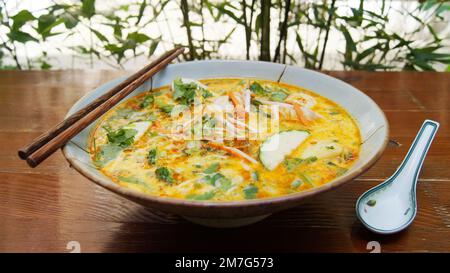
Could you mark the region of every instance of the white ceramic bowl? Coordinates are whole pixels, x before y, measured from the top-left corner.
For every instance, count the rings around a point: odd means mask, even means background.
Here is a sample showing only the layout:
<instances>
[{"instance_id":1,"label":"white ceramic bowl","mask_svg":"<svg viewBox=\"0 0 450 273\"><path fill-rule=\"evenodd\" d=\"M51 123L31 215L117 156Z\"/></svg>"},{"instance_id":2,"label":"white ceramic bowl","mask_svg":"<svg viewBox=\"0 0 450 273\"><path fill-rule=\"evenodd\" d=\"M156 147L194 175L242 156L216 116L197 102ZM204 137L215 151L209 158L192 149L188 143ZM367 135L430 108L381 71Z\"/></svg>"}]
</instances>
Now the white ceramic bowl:
<instances>
[{"instance_id":1,"label":"white ceramic bowl","mask_svg":"<svg viewBox=\"0 0 450 273\"><path fill-rule=\"evenodd\" d=\"M260 220L274 212L293 207L309 197L313 196L334 188L357 177L375 163L385 149L388 139L388 123L382 111L372 99L357 89L339 80L321 73L297 67L266 62L244 61L200 61L188 62L170 65L133 92L129 97L150 89L170 84L175 77L182 77L198 79L236 77L244 77L257 78L278 81L306 88L332 100L346 109L356 120L359 126L362 138L362 144L359 158L346 174L325 185L309 190L279 197L251 200L226 202L196 201L146 195L134 190L121 187L105 176L95 168L89 156L82 148L86 148L89 133L93 125L88 127L72 139L63 149L63 153L72 166L83 175L98 184L118 194L145 206L180 215L191 221L209 226L226 227L231 227L249 224ZM68 116L103 94L123 80L125 78L119 78L103 85L82 97L70 110Z\"/></svg>"}]
</instances>

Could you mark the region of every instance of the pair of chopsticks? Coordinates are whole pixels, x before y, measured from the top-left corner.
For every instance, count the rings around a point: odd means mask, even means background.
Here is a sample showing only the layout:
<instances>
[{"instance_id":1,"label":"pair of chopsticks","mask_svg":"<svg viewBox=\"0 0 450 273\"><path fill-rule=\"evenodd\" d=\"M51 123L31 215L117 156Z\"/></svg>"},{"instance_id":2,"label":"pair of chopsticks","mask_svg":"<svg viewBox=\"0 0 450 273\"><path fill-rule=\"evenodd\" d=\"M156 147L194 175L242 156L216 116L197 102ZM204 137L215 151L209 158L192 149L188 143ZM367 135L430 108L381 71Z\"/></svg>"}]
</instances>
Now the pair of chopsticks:
<instances>
[{"instance_id":1,"label":"pair of chopsticks","mask_svg":"<svg viewBox=\"0 0 450 273\"><path fill-rule=\"evenodd\" d=\"M156 60L129 77L118 85L67 118L43 134L38 137L30 144L24 147L18 151L19 157L27 162L30 167L35 167L60 148L76 135L105 113L147 80L160 71L185 50L179 47L171 50L162 55Z\"/></svg>"}]
</instances>

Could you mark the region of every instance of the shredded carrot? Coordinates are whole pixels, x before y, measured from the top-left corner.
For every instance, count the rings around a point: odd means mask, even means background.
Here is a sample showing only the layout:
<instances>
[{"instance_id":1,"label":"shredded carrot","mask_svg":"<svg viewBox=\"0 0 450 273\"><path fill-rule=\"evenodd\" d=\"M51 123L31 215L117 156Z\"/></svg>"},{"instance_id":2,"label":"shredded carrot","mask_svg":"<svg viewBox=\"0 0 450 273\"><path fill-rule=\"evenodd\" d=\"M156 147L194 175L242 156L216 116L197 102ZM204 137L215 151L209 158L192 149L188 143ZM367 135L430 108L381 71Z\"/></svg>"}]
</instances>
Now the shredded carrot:
<instances>
[{"instance_id":1,"label":"shredded carrot","mask_svg":"<svg viewBox=\"0 0 450 273\"><path fill-rule=\"evenodd\" d=\"M293 103L294 109L299 119L304 125L308 125L309 121L306 118L301 107L298 103Z\"/></svg>"},{"instance_id":2,"label":"shredded carrot","mask_svg":"<svg viewBox=\"0 0 450 273\"><path fill-rule=\"evenodd\" d=\"M211 141L207 143L209 144L208 145L213 148L222 150L227 152L235 156L246 160L252 163L257 163L257 161L245 153L240 150L233 147L229 147L224 145L221 143Z\"/></svg>"},{"instance_id":3,"label":"shredded carrot","mask_svg":"<svg viewBox=\"0 0 450 273\"><path fill-rule=\"evenodd\" d=\"M236 94L236 92L229 91L228 94L232 102L236 109L236 114L238 118L245 119L246 117L246 112L243 103L240 99Z\"/></svg>"},{"instance_id":4,"label":"shredded carrot","mask_svg":"<svg viewBox=\"0 0 450 273\"><path fill-rule=\"evenodd\" d=\"M232 102L236 108L237 107L240 105L240 102L238 98L235 94L234 92L230 91L229 90L228 95L232 101Z\"/></svg>"}]
</instances>

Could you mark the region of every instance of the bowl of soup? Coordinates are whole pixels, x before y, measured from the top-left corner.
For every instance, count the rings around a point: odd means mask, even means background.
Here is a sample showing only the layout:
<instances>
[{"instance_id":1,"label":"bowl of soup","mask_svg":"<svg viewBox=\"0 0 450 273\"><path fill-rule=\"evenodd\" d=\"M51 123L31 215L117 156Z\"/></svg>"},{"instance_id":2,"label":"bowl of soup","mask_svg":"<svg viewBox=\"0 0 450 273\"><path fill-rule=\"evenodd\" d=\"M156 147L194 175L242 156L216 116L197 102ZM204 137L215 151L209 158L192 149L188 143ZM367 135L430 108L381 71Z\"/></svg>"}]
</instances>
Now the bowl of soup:
<instances>
[{"instance_id":1,"label":"bowl of soup","mask_svg":"<svg viewBox=\"0 0 450 273\"><path fill-rule=\"evenodd\" d=\"M64 155L75 169L94 182L122 196L147 207L179 215L198 224L219 227L231 227L249 224L260 220L275 212L296 206L306 199L337 187L353 179L368 169L380 156L386 146L388 137L388 123L382 111L368 96L344 82L321 73L292 66L264 62L242 61L196 61L170 65L143 84L125 99L76 136L63 149ZM69 111L69 115L103 94L123 80L119 78L103 85L82 97Z\"/></svg>"}]
</instances>

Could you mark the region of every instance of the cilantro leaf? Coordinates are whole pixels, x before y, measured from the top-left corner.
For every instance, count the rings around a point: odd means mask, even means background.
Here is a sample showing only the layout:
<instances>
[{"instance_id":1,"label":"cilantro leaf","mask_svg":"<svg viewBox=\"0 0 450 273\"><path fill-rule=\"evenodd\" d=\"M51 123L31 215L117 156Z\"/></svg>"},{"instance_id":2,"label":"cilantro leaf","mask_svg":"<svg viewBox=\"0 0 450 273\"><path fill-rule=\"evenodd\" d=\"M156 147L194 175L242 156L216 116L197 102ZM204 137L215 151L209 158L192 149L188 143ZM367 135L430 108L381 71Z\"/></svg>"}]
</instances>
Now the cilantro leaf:
<instances>
[{"instance_id":1,"label":"cilantro leaf","mask_svg":"<svg viewBox=\"0 0 450 273\"><path fill-rule=\"evenodd\" d=\"M123 148L127 147L133 143L134 141L134 137L137 133L137 130L133 129L126 129L122 128L115 131L111 131L107 133L107 136L109 143L115 144Z\"/></svg>"},{"instance_id":2,"label":"cilantro leaf","mask_svg":"<svg viewBox=\"0 0 450 273\"><path fill-rule=\"evenodd\" d=\"M207 174L211 174L217 172L217 171L219 167L219 163L214 163L204 170L204 173Z\"/></svg>"},{"instance_id":3,"label":"cilantro leaf","mask_svg":"<svg viewBox=\"0 0 450 273\"><path fill-rule=\"evenodd\" d=\"M150 150L147 156L148 162L149 164L154 165L156 164L157 158L157 149L155 148Z\"/></svg>"},{"instance_id":4,"label":"cilantro leaf","mask_svg":"<svg viewBox=\"0 0 450 273\"><path fill-rule=\"evenodd\" d=\"M253 82L249 87L252 92L258 95L260 95L265 96L268 92L257 82Z\"/></svg>"},{"instance_id":5,"label":"cilantro leaf","mask_svg":"<svg viewBox=\"0 0 450 273\"><path fill-rule=\"evenodd\" d=\"M178 78L174 80L173 84L174 88L173 97L176 100L185 105L189 105L193 103L196 93L196 91L198 88L197 84L193 83L183 83L181 79L179 78Z\"/></svg>"},{"instance_id":6,"label":"cilantro leaf","mask_svg":"<svg viewBox=\"0 0 450 273\"><path fill-rule=\"evenodd\" d=\"M286 99L288 95L284 92L280 91L275 91L270 94L270 99L273 101L282 102Z\"/></svg>"},{"instance_id":7,"label":"cilantro leaf","mask_svg":"<svg viewBox=\"0 0 450 273\"><path fill-rule=\"evenodd\" d=\"M205 89L201 89L202 93L202 97L206 99L207 98L212 97L213 95L211 92Z\"/></svg>"},{"instance_id":8,"label":"cilantro leaf","mask_svg":"<svg viewBox=\"0 0 450 273\"><path fill-rule=\"evenodd\" d=\"M156 177L160 180L166 182L170 184L172 184L174 181L172 174L172 173L168 168L164 167L160 167L155 170Z\"/></svg>"},{"instance_id":9,"label":"cilantro leaf","mask_svg":"<svg viewBox=\"0 0 450 273\"><path fill-rule=\"evenodd\" d=\"M145 96L143 100L140 104L140 108L145 108L152 104L154 102L154 98L153 95L149 95Z\"/></svg>"},{"instance_id":10,"label":"cilantro leaf","mask_svg":"<svg viewBox=\"0 0 450 273\"><path fill-rule=\"evenodd\" d=\"M299 158L288 158L283 161L283 164L285 168L286 168L288 172L290 172L292 171L303 162L303 160Z\"/></svg>"}]
</instances>

